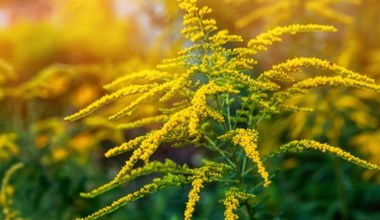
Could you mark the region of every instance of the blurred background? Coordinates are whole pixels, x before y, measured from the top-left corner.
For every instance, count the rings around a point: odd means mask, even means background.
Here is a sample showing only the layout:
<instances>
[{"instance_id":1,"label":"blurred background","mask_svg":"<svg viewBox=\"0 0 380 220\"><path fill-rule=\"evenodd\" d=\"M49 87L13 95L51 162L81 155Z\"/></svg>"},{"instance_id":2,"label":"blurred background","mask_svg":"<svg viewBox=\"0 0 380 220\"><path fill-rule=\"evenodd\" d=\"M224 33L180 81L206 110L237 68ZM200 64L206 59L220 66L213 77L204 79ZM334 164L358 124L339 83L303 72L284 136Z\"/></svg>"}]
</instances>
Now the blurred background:
<instances>
[{"instance_id":1,"label":"blurred background","mask_svg":"<svg viewBox=\"0 0 380 220\"><path fill-rule=\"evenodd\" d=\"M128 155L121 156L113 159L105 159L103 153L109 148L148 131L150 127L129 131L117 130L114 122L106 121L106 114L124 103L118 103L78 122L65 122L63 118L90 103L105 93L101 86L119 77L143 69L154 68L162 59L175 56L178 50L186 46L187 42L180 35L182 14L178 9L176 0L1 0L0 5L0 180L14 163L21 162L26 165L14 173L4 192L13 202L12 206L19 217L31 219L71 219L89 214L134 189L150 179L142 179L118 190L93 199L81 199L79 193L111 180ZM276 44L257 58L259 63L253 74L258 74L275 64L297 56L311 56L325 59L374 78L380 84L380 29L377 23L380 19L380 0L200 0L199 5L208 5L214 9L213 15L221 29L227 29L247 40L266 30L280 25L317 23L334 25L339 31L335 33L310 33L284 37L283 42ZM380 219L380 177L378 173L365 170L330 156L312 152L300 155L283 155L268 163L276 177L272 186L260 195L259 202L255 208L255 219ZM288 101L294 104L315 108L313 113L297 113L273 117L259 126L261 152L265 154L292 139L309 138L339 146L374 163L380 164L380 111L380 96L376 93L353 89L322 88L314 90L306 96ZM181 188L162 191L136 202L108 216L107 219L182 219L188 189ZM204 191L195 219L223 219L223 206L218 201L223 192L214 192L211 186ZM199 151L171 153L169 148L157 153L156 158L169 157L179 162L191 162ZM123 120L135 120L143 116L156 115L159 106L155 102L146 104L137 114ZM314 69L304 69L307 75L322 74Z\"/></svg>"}]
</instances>

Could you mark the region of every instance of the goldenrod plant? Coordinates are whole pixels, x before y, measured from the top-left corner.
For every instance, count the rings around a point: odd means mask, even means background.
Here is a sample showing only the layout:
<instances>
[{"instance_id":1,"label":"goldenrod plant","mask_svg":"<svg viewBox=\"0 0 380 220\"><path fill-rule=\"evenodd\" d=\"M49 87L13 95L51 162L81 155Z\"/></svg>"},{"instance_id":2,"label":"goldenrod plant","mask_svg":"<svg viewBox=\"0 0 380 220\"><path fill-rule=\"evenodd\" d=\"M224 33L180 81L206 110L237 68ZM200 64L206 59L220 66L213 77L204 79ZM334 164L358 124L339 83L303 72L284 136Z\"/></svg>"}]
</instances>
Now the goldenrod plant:
<instances>
[{"instance_id":1,"label":"goldenrod plant","mask_svg":"<svg viewBox=\"0 0 380 220\"><path fill-rule=\"evenodd\" d=\"M258 144L260 136L258 129L262 121L272 116L288 112L313 111L309 107L293 105L287 102L290 98L306 94L309 90L320 87L350 87L380 92L380 87L370 78L325 60L314 57L296 57L275 65L268 70L257 73L256 65L259 61L255 56L265 51L274 43L281 41L283 35L291 35L308 32L336 32L334 26L314 24L298 24L276 27L252 39L245 43L241 36L229 34L227 30L220 30L215 20L208 16L213 10L206 6L199 7L196 0L179 0L178 5L184 12L182 33L192 44L179 52L177 57L165 60L154 69L128 74L105 86L109 93L76 113L64 118L71 121L85 117L103 106L116 102L125 96L136 95L136 99L109 115L110 120L120 120L134 114L143 104L156 99L165 105L155 117L144 118L131 123L120 123L119 129L128 129L151 124L162 124L161 128L152 130L125 143L110 149L105 154L106 158L130 152L130 156L113 180L89 192L81 193L83 197L95 197L141 176L156 173L160 175L136 191L128 193L105 207L81 219L95 219L110 213L131 202L168 187L191 185L184 213L184 219L192 219L196 212L197 203L201 200L201 192L206 185L213 184L225 191L225 198L220 198L225 207L225 219L236 219L243 213L252 219L256 195L270 186L275 176L270 166L270 162L273 157L287 152L300 153L309 149L333 155L371 170L380 170L379 166L354 156L338 147L308 139L292 141L265 155L261 153L266 143ZM201 164L194 167L187 165L181 165L169 160L162 162L156 161L151 157L165 142L175 147L195 147L210 151ZM327 74L312 77L298 77L304 68L315 68ZM245 212L238 208L245 205Z\"/></svg>"},{"instance_id":2,"label":"goldenrod plant","mask_svg":"<svg viewBox=\"0 0 380 220\"><path fill-rule=\"evenodd\" d=\"M2 211L4 218L4 220L21 220L25 218L20 217L20 215L19 211L13 209L13 201L12 197L15 190L11 184L10 185L10 181L15 172L20 169L24 167L24 163L17 163L13 165L6 171L6 172L2 180L0 191L0 204L2 207Z\"/></svg>"}]
</instances>

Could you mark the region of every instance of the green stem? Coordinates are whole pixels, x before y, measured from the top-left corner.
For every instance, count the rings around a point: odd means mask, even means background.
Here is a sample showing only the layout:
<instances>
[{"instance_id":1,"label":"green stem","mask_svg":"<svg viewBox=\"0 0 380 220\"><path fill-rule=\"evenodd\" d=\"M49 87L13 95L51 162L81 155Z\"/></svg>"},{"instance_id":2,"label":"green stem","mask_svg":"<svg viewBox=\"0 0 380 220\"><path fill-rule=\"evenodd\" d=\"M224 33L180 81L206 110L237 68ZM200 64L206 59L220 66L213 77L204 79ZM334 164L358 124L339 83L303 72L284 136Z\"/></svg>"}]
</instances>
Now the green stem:
<instances>
[{"instance_id":1,"label":"green stem","mask_svg":"<svg viewBox=\"0 0 380 220\"><path fill-rule=\"evenodd\" d=\"M204 136L207 141L211 144L211 148L219 153L232 167L236 168L236 166L234 162L229 159L229 158L224 151L219 148L212 139L205 135L206 136Z\"/></svg>"},{"instance_id":2,"label":"green stem","mask_svg":"<svg viewBox=\"0 0 380 220\"><path fill-rule=\"evenodd\" d=\"M248 218L251 220L255 219L253 218L254 214L251 207L247 201L245 201L244 204L245 207L248 215Z\"/></svg>"},{"instance_id":3,"label":"green stem","mask_svg":"<svg viewBox=\"0 0 380 220\"><path fill-rule=\"evenodd\" d=\"M348 211L347 198L346 190L344 184L344 177L342 164L339 158L333 158L334 166L334 170L337 184L337 188L340 201L342 205L340 209L341 217L342 220L348 220L349 215Z\"/></svg>"},{"instance_id":4,"label":"green stem","mask_svg":"<svg viewBox=\"0 0 380 220\"><path fill-rule=\"evenodd\" d=\"M231 130L232 129L231 120L230 110L229 99L229 95L230 94L226 93L226 102L227 106L226 110L227 112L227 116L228 130Z\"/></svg>"}]
</instances>

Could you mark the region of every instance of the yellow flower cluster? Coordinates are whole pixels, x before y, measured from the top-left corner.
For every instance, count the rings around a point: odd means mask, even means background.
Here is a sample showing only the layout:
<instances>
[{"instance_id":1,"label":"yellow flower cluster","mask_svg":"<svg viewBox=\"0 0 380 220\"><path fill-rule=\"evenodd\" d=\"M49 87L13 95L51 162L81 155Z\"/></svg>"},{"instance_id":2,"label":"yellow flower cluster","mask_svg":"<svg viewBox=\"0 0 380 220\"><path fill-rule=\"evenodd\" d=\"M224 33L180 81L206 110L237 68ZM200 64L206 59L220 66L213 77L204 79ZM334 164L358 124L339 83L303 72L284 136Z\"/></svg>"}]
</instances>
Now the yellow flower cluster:
<instances>
[{"instance_id":1,"label":"yellow flower cluster","mask_svg":"<svg viewBox=\"0 0 380 220\"><path fill-rule=\"evenodd\" d=\"M273 97L273 99L280 103L284 101L287 98L301 94L305 94L310 89L322 86L340 86L358 88L370 90L378 92L380 91L380 86L374 83L369 83L358 80L354 80L349 78L345 78L341 76L325 77L327 76L317 76L319 77L310 78L306 79L294 84L290 87L283 91L276 93Z\"/></svg>"},{"instance_id":2,"label":"yellow flower cluster","mask_svg":"<svg viewBox=\"0 0 380 220\"><path fill-rule=\"evenodd\" d=\"M230 170L230 167L222 163L216 163L209 161L205 161L205 165L199 168L194 169L190 170L192 174L188 179L188 180L192 181L192 188L188 195L188 200L184 214L184 220L190 220L195 210L195 204L199 201L200 197L200 192L206 182L211 182L222 178L222 174Z\"/></svg>"},{"instance_id":3,"label":"yellow flower cluster","mask_svg":"<svg viewBox=\"0 0 380 220\"><path fill-rule=\"evenodd\" d=\"M144 70L137 72L128 74L122 77L118 78L110 83L103 86L104 89L108 90L112 90L116 88L121 87L132 84L133 83L137 83L141 81L141 79L144 79L144 83L149 82L164 81L168 79L172 79L173 73L155 70Z\"/></svg>"},{"instance_id":4,"label":"yellow flower cluster","mask_svg":"<svg viewBox=\"0 0 380 220\"><path fill-rule=\"evenodd\" d=\"M176 81L172 82L167 82L162 84L158 84L154 83L150 85L150 89L145 93L140 96L135 100L127 106L117 112L108 118L111 120L115 120L120 118L126 115L130 115L140 106L144 103L152 99L156 96L161 94L164 93L176 83Z\"/></svg>"},{"instance_id":5,"label":"yellow flower cluster","mask_svg":"<svg viewBox=\"0 0 380 220\"><path fill-rule=\"evenodd\" d=\"M285 152L299 153L305 150L310 149L322 152L324 153L327 152L331 153L343 159L369 169L374 170L380 170L380 168L378 165L370 163L366 161L354 156L347 152L337 147L334 147L327 144L320 143L316 141L312 140L301 140L297 141L292 141L280 147L281 150Z\"/></svg>"},{"instance_id":6,"label":"yellow flower cluster","mask_svg":"<svg viewBox=\"0 0 380 220\"><path fill-rule=\"evenodd\" d=\"M226 208L224 214L226 220L235 220L239 219L239 217L238 215L234 213L234 209L235 210L238 208L239 204L239 200L232 195L227 195L223 203L224 204Z\"/></svg>"},{"instance_id":7,"label":"yellow flower cluster","mask_svg":"<svg viewBox=\"0 0 380 220\"><path fill-rule=\"evenodd\" d=\"M268 78L279 80L288 81L294 81L294 78L288 75L290 73L296 73L300 72L302 67L311 67L316 68L327 71L330 71L339 75L340 76L354 80L362 81L367 83L374 84L374 80L368 77L352 71L345 68L337 65L328 61L313 57L299 57L291 59L284 62L274 66L269 70L264 72L259 76L258 80L262 80Z\"/></svg>"},{"instance_id":8,"label":"yellow flower cluster","mask_svg":"<svg viewBox=\"0 0 380 220\"><path fill-rule=\"evenodd\" d=\"M114 210L126 204L144 196L169 186L177 186L187 184L191 182L193 187L188 196L189 200L187 203L186 209L184 213L185 219L190 219L194 211L195 204L200 199L199 194L204 183L209 182L216 181L222 178L223 174L231 170L229 166L222 164L206 161L203 167L191 169L185 165L181 166L178 165L172 161L166 160L164 164L156 161L148 163L142 167L136 168L119 180L114 180L86 193L81 193L82 197L91 198L114 188L135 178L155 172L159 172L165 175L161 178L157 178L153 180L153 182L144 186L138 191L128 194L127 195L98 211L82 219L95 219L113 211Z\"/></svg>"},{"instance_id":9,"label":"yellow flower cluster","mask_svg":"<svg viewBox=\"0 0 380 220\"><path fill-rule=\"evenodd\" d=\"M209 37L209 39L211 43L211 48L214 50L219 50L222 48L220 47L226 44L226 43L233 42L243 42L243 38L241 36L237 35L230 35L228 31L229 30L220 30L222 31L218 31L215 35Z\"/></svg>"},{"instance_id":10,"label":"yellow flower cluster","mask_svg":"<svg viewBox=\"0 0 380 220\"><path fill-rule=\"evenodd\" d=\"M167 159L164 164L160 162L156 161L150 162L141 167L138 167L134 169L129 173L119 180L113 180L99 187L94 189L89 192L85 192L81 193L81 196L87 198L92 198L97 196L116 187L121 185L138 177L149 174L155 172L167 173L178 174L185 174L190 173L189 169L186 165L182 166L178 165L172 161Z\"/></svg>"},{"instance_id":11,"label":"yellow flower cluster","mask_svg":"<svg viewBox=\"0 0 380 220\"><path fill-rule=\"evenodd\" d=\"M239 207L240 201L244 201L248 199L252 199L256 196L255 195L241 192L236 188L235 187L228 189L225 193L225 197L223 201L224 206L225 204L225 209L224 216L226 220L235 220L239 219L239 216L233 211L235 210Z\"/></svg>"},{"instance_id":12,"label":"yellow flower cluster","mask_svg":"<svg viewBox=\"0 0 380 220\"><path fill-rule=\"evenodd\" d=\"M126 204L157 191L170 186L176 186L181 185L188 182L185 176L181 175L173 175L169 174L161 178L157 178L153 180L153 182L144 186L139 190L135 192L129 194L115 201L111 204L84 218L80 218L77 220L85 220L96 219L113 211Z\"/></svg>"},{"instance_id":13,"label":"yellow flower cluster","mask_svg":"<svg viewBox=\"0 0 380 220\"><path fill-rule=\"evenodd\" d=\"M15 155L19 154L19 149L15 142L15 141L17 137L15 133L9 133L7 134L0 134L0 159L2 160L6 160L7 158L11 158L11 155Z\"/></svg>"},{"instance_id":14,"label":"yellow flower cluster","mask_svg":"<svg viewBox=\"0 0 380 220\"><path fill-rule=\"evenodd\" d=\"M12 220L17 219L21 220L24 218L19 217L19 212L13 209L13 201L12 197L13 195L13 191L11 186L9 183L12 176L18 170L24 167L24 164L20 163L16 163L7 170L2 180L0 191L0 205L2 206L2 210L5 218L5 220Z\"/></svg>"},{"instance_id":15,"label":"yellow flower cluster","mask_svg":"<svg viewBox=\"0 0 380 220\"><path fill-rule=\"evenodd\" d=\"M238 92L231 89L231 87L227 86L222 87L218 86L212 82L211 82L197 90L191 102L191 106L173 114L160 130L152 131L141 139L138 140L141 141L139 148L134 151L132 155L118 174L114 179L119 179L130 171L139 158L147 162L149 158L155 151L159 145L161 143L166 140L168 135L182 128L187 124L188 128L187 135L189 137L199 137L198 129L201 119L208 117L210 117L220 122L224 122L224 118L218 113L207 106L206 99L206 95L212 95L223 92ZM132 142L122 147L127 147L134 146L136 142ZM182 137L181 136L176 138L179 142ZM116 152L120 150L120 148L116 148ZM172 135L171 139L175 138Z\"/></svg>"},{"instance_id":16,"label":"yellow flower cluster","mask_svg":"<svg viewBox=\"0 0 380 220\"><path fill-rule=\"evenodd\" d=\"M229 85L220 86L216 85L212 80L208 83L197 90L191 102L189 124L189 132L191 136L198 134L197 130L201 119L204 118L209 117L220 123L224 122L224 118L221 114L210 108L207 104L207 96L214 95L225 92L234 93L239 93L239 91L234 89Z\"/></svg>"},{"instance_id":17,"label":"yellow flower cluster","mask_svg":"<svg viewBox=\"0 0 380 220\"><path fill-rule=\"evenodd\" d=\"M112 93L113 94L106 95L91 104L85 108L74 114L64 118L66 119L64 120L72 120L70 121L76 120L85 116L91 113L101 107L117 99L128 95L142 93L142 92L146 92L158 86L157 84L154 84L150 85L136 85L125 87L122 88Z\"/></svg>"},{"instance_id":18,"label":"yellow flower cluster","mask_svg":"<svg viewBox=\"0 0 380 220\"><path fill-rule=\"evenodd\" d=\"M293 34L307 32L332 32L337 30L334 27L326 25L308 24L304 25L296 24L294 25L287 26L281 27L277 27L271 30L266 32L259 35L255 38L249 41L247 45L252 51L251 53L254 54L258 53L258 52L267 50L270 45L277 41L277 42L281 41L281 37L279 36L286 34Z\"/></svg>"},{"instance_id":19,"label":"yellow flower cluster","mask_svg":"<svg viewBox=\"0 0 380 220\"><path fill-rule=\"evenodd\" d=\"M171 115L168 121L163 126L160 130L153 131L146 135L133 141L128 143L124 146L113 149L106 155L112 155L117 152L121 152L132 148L140 143L140 145L132 154L132 155L120 171L115 178L116 180L121 178L131 170L136 162L140 159L147 162L152 154L153 154L161 143L166 140L168 135L172 134L186 126L188 127L187 136L190 137L199 137L198 129L200 121L204 118L210 117L220 122L224 122L224 118L217 112L208 107L206 101L206 96L224 92L238 92L229 86L217 86L214 82L210 82L196 91L191 102L191 106L184 109ZM180 140L182 136L176 138L172 136L170 137L172 138Z\"/></svg>"},{"instance_id":20,"label":"yellow flower cluster","mask_svg":"<svg viewBox=\"0 0 380 220\"><path fill-rule=\"evenodd\" d=\"M240 145L244 150L247 156L252 162L256 164L258 171L259 175L261 176L264 181L263 185L264 187L268 187L271 182L269 179L269 175L261 160L259 153L257 150L257 146L258 132L254 130L248 129L240 129L242 128L238 129L232 130L218 138L224 140L228 139L232 139L232 142L236 145Z\"/></svg>"},{"instance_id":21,"label":"yellow flower cluster","mask_svg":"<svg viewBox=\"0 0 380 220\"><path fill-rule=\"evenodd\" d=\"M195 179L192 183L192 188L188 195L188 201L186 205L185 213L184 214L184 219L187 220L191 220L193 213L195 210L195 204L199 201L200 197L199 195L201 188L203 188L204 187L205 177L201 177L203 176L200 177Z\"/></svg>"},{"instance_id":22,"label":"yellow flower cluster","mask_svg":"<svg viewBox=\"0 0 380 220\"><path fill-rule=\"evenodd\" d=\"M213 19L208 19L204 18L204 15L211 13L212 9L206 6L199 9L196 5L197 0L178 0L179 6L185 13L183 23L184 27L181 32L185 37L189 39L193 42L201 41L207 39L207 35L213 31L217 30L216 21Z\"/></svg>"},{"instance_id":23,"label":"yellow flower cluster","mask_svg":"<svg viewBox=\"0 0 380 220\"><path fill-rule=\"evenodd\" d=\"M134 139L122 144L119 146L114 147L108 150L105 154L106 158L118 155L122 153L127 152L134 149L138 147L138 145L147 137L143 136L141 136Z\"/></svg>"},{"instance_id":24,"label":"yellow flower cluster","mask_svg":"<svg viewBox=\"0 0 380 220\"><path fill-rule=\"evenodd\" d=\"M192 218L196 204L200 198L199 193L206 183L222 180L225 173L233 167L243 170L240 184L245 184L245 178L251 169L256 167L258 175L263 180L262 187L268 187L271 182L258 150L258 131L251 129L268 115L286 110L294 111L307 109L285 104L286 99L296 95L303 94L310 89L321 86L345 86L380 91L380 87L376 85L372 79L321 59L301 57L288 60L275 66L255 78L250 75L257 62L253 57L259 52L267 50L270 45L281 40L282 35L306 32L331 32L336 30L333 26L312 24L278 27L259 35L248 42L247 46L234 47L244 41L241 36L231 35L225 30L217 31L216 20L204 18L212 10L207 7L198 8L195 0L178 0L180 8L185 12L184 16L182 34L195 44L180 51L177 57L165 60L153 70L140 71L120 78L104 87L112 92L78 112L64 119L73 120L83 117L104 105L131 94L139 94L136 99L120 110L109 117L109 119L118 119L131 114L144 103L156 98L161 102L166 104L159 115L142 119L132 122L118 125L118 129L128 129L158 123L163 123L160 129L153 130L128 142L115 147L106 152L105 156L109 157L129 151L134 151L113 180L88 193L81 193L85 197L93 197L140 176L156 172L162 173L164 177L155 179L152 183L146 185L136 192L131 193L84 219L93 219L109 213L123 205L168 186L190 184L192 188L189 193L184 218L188 220ZM190 143L215 149L230 164L206 162L204 166L192 169L169 162L162 163L148 161L162 143L175 143L171 146ZM377 166L361 160L338 148L308 140L289 142L280 148L284 151L298 152L307 149L311 149L334 153L340 157L371 169L379 169ZM224 202L226 208L225 215L226 219L236 219L239 217L233 211L238 208L239 202L254 196L235 189L227 190ZM297 81L289 74L299 72L305 67L312 67L338 74L330 77L322 76ZM227 140L241 147L238 154L235 147L222 149ZM241 122L245 122L248 128L237 128ZM143 167L135 167L138 161L145 161ZM212 124L215 130L207 131L206 126ZM228 180L235 184L235 179L228 176ZM245 154L244 161L240 161L243 150ZM252 163L246 164L246 159L250 159ZM252 166L245 171L245 165ZM232 106L238 107L235 113ZM288 83L277 83L282 80ZM246 122L243 117L249 118Z\"/></svg>"}]
</instances>

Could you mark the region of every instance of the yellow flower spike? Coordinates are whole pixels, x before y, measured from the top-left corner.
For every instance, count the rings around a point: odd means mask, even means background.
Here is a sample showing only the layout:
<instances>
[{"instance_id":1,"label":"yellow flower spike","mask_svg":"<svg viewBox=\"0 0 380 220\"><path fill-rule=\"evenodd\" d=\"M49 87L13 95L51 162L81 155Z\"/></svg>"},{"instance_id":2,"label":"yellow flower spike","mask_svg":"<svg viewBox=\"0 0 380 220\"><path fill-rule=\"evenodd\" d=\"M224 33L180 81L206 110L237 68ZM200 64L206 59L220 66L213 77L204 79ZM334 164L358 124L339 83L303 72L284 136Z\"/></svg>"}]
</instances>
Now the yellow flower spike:
<instances>
[{"instance_id":1,"label":"yellow flower spike","mask_svg":"<svg viewBox=\"0 0 380 220\"><path fill-rule=\"evenodd\" d=\"M13 195L13 191L14 190L10 191L9 190L11 186L9 182L16 171L24 167L24 163L17 163L13 165L6 171L4 176L2 180L0 191L0 205L2 206L2 210L5 218L7 220L19 219L21 220L24 218L19 217L19 212L13 209L13 201L12 197Z\"/></svg>"},{"instance_id":2,"label":"yellow flower spike","mask_svg":"<svg viewBox=\"0 0 380 220\"><path fill-rule=\"evenodd\" d=\"M203 118L210 117L219 122L224 122L224 118L221 114L210 108L207 104L207 96L225 92L235 93L235 94L240 92L234 89L231 85L217 86L214 81L210 81L209 83L203 86L196 91L192 100L191 101L191 106L188 110L190 114L189 119L189 132L191 136L197 136L198 132L198 127L201 119Z\"/></svg>"},{"instance_id":3,"label":"yellow flower spike","mask_svg":"<svg viewBox=\"0 0 380 220\"><path fill-rule=\"evenodd\" d=\"M156 96L164 92L173 86L173 85L175 81L173 82L169 82L161 84L155 84L155 87L152 87L150 90L143 94L134 101L131 104L114 114L109 117L110 120L115 120L120 118L126 115L129 115L133 113L139 106L155 97Z\"/></svg>"},{"instance_id":4,"label":"yellow flower spike","mask_svg":"<svg viewBox=\"0 0 380 220\"><path fill-rule=\"evenodd\" d=\"M157 65L156 68L162 70L170 70L174 69L175 70L179 69L183 69L184 66L186 66L186 61L185 63L184 55L180 54L181 56L175 58L169 59L164 59L162 63ZM181 51L185 52L187 50L185 49ZM179 53L181 53L180 51ZM177 78L176 76L175 78Z\"/></svg>"},{"instance_id":5,"label":"yellow flower spike","mask_svg":"<svg viewBox=\"0 0 380 220\"><path fill-rule=\"evenodd\" d=\"M243 129L239 128L239 129L232 130L218 138L222 140L231 139L232 139L232 142L236 145L240 145L244 150L246 155L252 162L256 164L258 171L259 174L264 181L263 185L264 187L268 187L271 182L269 179L269 174L264 166L262 162L258 151L257 150L257 146L258 132L255 130L247 129Z\"/></svg>"},{"instance_id":6,"label":"yellow flower spike","mask_svg":"<svg viewBox=\"0 0 380 220\"><path fill-rule=\"evenodd\" d=\"M232 69L226 69L224 73L226 76L231 78L235 81L242 84L247 86L253 91L275 91L279 89L281 87L276 84L272 82L261 82L256 80L251 77L240 72Z\"/></svg>"},{"instance_id":7,"label":"yellow flower spike","mask_svg":"<svg viewBox=\"0 0 380 220\"><path fill-rule=\"evenodd\" d=\"M311 67L333 72L343 77L348 78L354 80L362 81L367 83L374 84L375 82L374 80L368 77L355 72L349 70L343 67L337 65L328 61L313 57L299 57L290 59L282 63L275 65L269 70L264 72L259 76L258 81L263 79L268 78L279 80L289 81L293 81L293 78L288 75L288 73L296 73L300 72L302 67Z\"/></svg>"},{"instance_id":8,"label":"yellow flower spike","mask_svg":"<svg viewBox=\"0 0 380 220\"><path fill-rule=\"evenodd\" d=\"M153 180L153 183L148 184L144 186L139 190L135 192L129 194L115 201L111 204L86 217L82 218L78 218L77 220L91 220L96 219L114 211L115 210L127 204L140 198L153 193L167 187L172 186L176 186L184 184L188 182L184 176L180 175L173 175L169 174L161 178L157 178Z\"/></svg>"},{"instance_id":9,"label":"yellow flower spike","mask_svg":"<svg viewBox=\"0 0 380 220\"><path fill-rule=\"evenodd\" d=\"M167 123L163 128L157 131L151 133L147 135L147 138L142 142L140 147L143 149L143 153L140 157L140 159L147 163L152 154L153 154L161 143L165 139L165 135L171 130L172 127L174 129L175 125L171 127L172 124L171 123Z\"/></svg>"},{"instance_id":10,"label":"yellow flower spike","mask_svg":"<svg viewBox=\"0 0 380 220\"><path fill-rule=\"evenodd\" d=\"M239 217L238 215L234 213L234 209L235 210L238 208L239 204L239 200L232 196L227 196L224 201L223 204L224 204L226 208L224 214L225 219L228 220L235 220L239 219Z\"/></svg>"},{"instance_id":11,"label":"yellow flower spike","mask_svg":"<svg viewBox=\"0 0 380 220\"><path fill-rule=\"evenodd\" d=\"M199 11L200 12L198 12L201 17L202 17L207 14L211 13L213 10L207 6L203 6Z\"/></svg>"},{"instance_id":12,"label":"yellow flower spike","mask_svg":"<svg viewBox=\"0 0 380 220\"><path fill-rule=\"evenodd\" d=\"M280 147L281 150L285 152L295 153L299 153L305 150L311 149L314 150L319 151L323 153L328 152L333 154L341 158L350 162L371 170L380 170L380 166L373 164L354 156L347 152L337 147L330 146L330 145L317 142L318 141L304 139L306 140L300 140L292 141Z\"/></svg>"},{"instance_id":13,"label":"yellow flower spike","mask_svg":"<svg viewBox=\"0 0 380 220\"><path fill-rule=\"evenodd\" d=\"M117 174L114 179L115 181L119 180L129 173L132 169L133 167L140 158L143 153L143 150L140 148L136 148L138 149L134 150L132 154L128 160L125 164Z\"/></svg>"},{"instance_id":14,"label":"yellow flower spike","mask_svg":"<svg viewBox=\"0 0 380 220\"><path fill-rule=\"evenodd\" d=\"M148 91L153 88L157 87L157 83L152 83L154 84L146 85L134 85L122 88L110 94L104 96L98 100L94 102L85 108L76 113L69 116L65 117L65 120L68 120L73 121L81 118L89 114L103 106L121 97L127 96L128 95L140 93Z\"/></svg>"},{"instance_id":15,"label":"yellow flower spike","mask_svg":"<svg viewBox=\"0 0 380 220\"><path fill-rule=\"evenodd\" d=\"M108 191L129 181L141 176L149 174L155 172L170 173L174 174L176 173L180 174L182 173L186 173L189 168L185 166L180 166L175 163L172 161L167 159L164 164L163 163L156 161L151 162L142 167L139 167L132 170L129 174L125 175L122 179L117 181L113 180L97 188L85 193L81 193L81 196L85 198L92 198L98 196L98 195Z\"/></svg>"},{"instance_id":16,"label":"yellow flower spike","mask_svg":"<svg viewBox=\"0 0 380 220\"><path fill-rule=\"evenodd\" d=\"M104 89L109 90L116 89L114 88L120 87L125 83L131 84L131 82L139 81L143 78L145 82L148 81L154 81L168 79L172 79L173 75L177 75L176 74L155 70L142 70L142 71L129 74L126 75L122 77L118 78L110 83L103 86Z\"/></svg>"},{"instance_id":17,"label":"yellow flower spike","mask_svg":"<svg viewBox=\"0 0 380 220\"><path fill-rule=\"evenodd\" d=\"M212 44L211 45L213 49L220 49L220 47L224 45L228 42L243 42L243 40L241 36L237 35L230 35L228 34L228 30L220 30L214 35L208 38Z\"/></svg>"},{"instance_id":18,"label":"yellow flower spike","mask_svg":"<svg viewBox=\"0 0 380 220\"><path fill-rule=\"evenodd\" d=\"M238 189L234 187L229 189L225 192L225 197L223 201L224 206L225 204L225 209L224 216L226 220L235 220L239 219L239 216L235 213L234 212L239 206L240 205L240 201L244 201L248 199L251 199L255 197L255 195L242 192Z\"/></svg>"},{"instance_id":19,"label":"yellow flower spike","mask_svg":"<svg viewBox=\"0 0 380 220\"><path fill-rule=\"evenodd\" d=\"M205 177L199 177L195 179L194 179L192 183L192 188L189 193L188 196L188 201L186 204L186 208L184 214L184 219L187 220L191 220L193 214L195 210L195 206L198 201L199 201L200 197L199 195L202 188L204 187Z\"/></svg>"},{"instance_id":20,"label":"yellow flower spike","mask_svg":"<svg viewBox=\"0 0 380 220\"><path fill-rule=\"evenodd\" d=\"M181 32L186 38L193 42L200 42L204 41L209 33L218 29L216 25L216 21L213 19L205 19L204 16L212 12L210 8L206 6L199 9L196 5L197 1L186 1L179 0L179 6L186 14L184 15L183 28Z\"/></svg>"},{"instance_id":21,"label":"yellow flower spike","mask_svg":"<svg viewBox=\"0 0 380 220\"><path fill-rule=\"evenodd\" d=\"M110 157L118 155L122 153L127 152L136 148L137 148L140 143L145 139L146 139L146 136L141 136L134 139L122 144L119 146L114 147L110 149L105 153L105 157L109 158Z\"/></svg>"},{"instance_id":22,"label":"yellow flower spike","mask_svg":"<svg viewBox=\"0 0 380 220\"><path fill-rule=\"evenodd\" d=\"M167 135L178 128L182 123L187 121L192 114L191 114L189 107L176 113L170 116L170 118L163 126L160 130L155 130L144 136L143 140L141 142L139 147L135 150L130 158L126 163L126 164L117 175L114 179L120 179L129 172L133 167L136 162L140 159L146 162L148 161L150 157L156 150L161 143L165 140Z\"/></svg>"},{"instance_id":23,"label":"yellow flower spike","mask_svg":"<svg viewBox=\"0 0 380 220\"><path fill-rule=\"evenodd\" d=\"M189 84L191 84L190 78L193 74L193 72L194 71L190 70L189 71L177 80L173 81L172 82L170 89L164 96L159 99L160 102L166 102L170 100L172 98L176 96L178 96L179 91Z\"/></svg>"},{"instance_id":24,"label":"yellow flower spike","mask_svg":"<svg viewBox=\"0 0 380 220\"><path fill-rule=\"evenodd\" d=\"M119 171L114 180L120 180L131 171L138 160L143 160L147 163L152 154L153 154L169 132L175 129L176 125L177 125L181 122L181 118L173 117L164 125L162 129L158 130L152 131L143 137L140 145L132 154L132 155L126 163L124 167ZM135 138L136 142L141 140Z\"/></svg>"},{"instance_id":25,"label":"yellow flower spike","mask_svg":"<svg viewBox=\"0 0 380 220\"><path fill-rule=\"evenodd\" d=\"M309 78L301 81L293 85L287 89L278 93L274 94L273 99L280 103L286 99L300 94L305 94L309 89L318 87L323 86L340 86L358 88L365 89L373 91L380 92L380 86L376 84L373 84L357 80L353 80L348 78L344 78L341 76L328 77L322 76L318 76L320 77Z\"/></svg>"},{"instance_id":26,"label":"yellow flower spike","mask_svg":"<svg viewBox=\"0 0 380 220\"><path fill-rule=\"evenodd\" d=\"M286 34L293 34L305 32L333 32L337 30L332 26L327 25L307 24L305 25L295 24L293 25L281 27L277 27L273 29L259 35L255 38L251 40L247 43L248 48L252 49L254 54L258 53L258 52L267 50L267 46L268 46L272 45L275 41L276 42L282 41L281 40L280 36Z\"/></svg>"}]
</instances>

